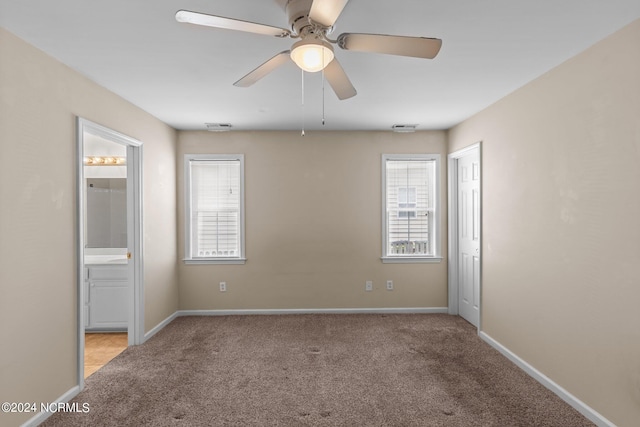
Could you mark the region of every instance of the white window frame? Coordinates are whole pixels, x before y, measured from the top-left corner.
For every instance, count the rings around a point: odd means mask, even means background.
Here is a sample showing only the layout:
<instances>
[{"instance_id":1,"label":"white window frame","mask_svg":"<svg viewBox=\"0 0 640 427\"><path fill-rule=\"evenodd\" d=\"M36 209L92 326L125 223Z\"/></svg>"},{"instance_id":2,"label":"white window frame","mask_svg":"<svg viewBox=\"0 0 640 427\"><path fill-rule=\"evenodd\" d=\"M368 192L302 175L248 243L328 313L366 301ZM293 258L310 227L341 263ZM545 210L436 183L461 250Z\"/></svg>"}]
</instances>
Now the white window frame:
<instances>
[{"instance_id":1,"label":"white window frame","mask_svg":"<svg viewBox=\"0 0 640 427\"><path fill-rule=\"evenodd\" d=\"M182 260L187 264L246 264L245 251L245 217L244 184L244 154L185 154L184 159L185 199L185 258ZM192 204L191 161L239 161L240 165L240 229L239 243L240 247L237 256L229 257L194 257L191 252L192 248L191 242L192 230L191 212Z\"/></svg>"},{"instance_id":2,"label":"white window frame","mask_svg":"<svg viewBox=\"0 0 640 427\"><path fill-rule=\"evenodd\" d=\"M442 261L441 250L441 205L440 200L441 188L441 163L439 154L383 154L382 157L382 246L382 255L381 259L383 263L438 263ZM425 160L434 161L434 171L435 179L433 185L434 194L433 197L434 206L432 236L430 236L432 255L427 255L421 254L417 255L403 254L391 255L387 253L388 243L387 216L387 185L386 166L388 161L410 161L412 160Z\"/></svg>"}]
</instances>

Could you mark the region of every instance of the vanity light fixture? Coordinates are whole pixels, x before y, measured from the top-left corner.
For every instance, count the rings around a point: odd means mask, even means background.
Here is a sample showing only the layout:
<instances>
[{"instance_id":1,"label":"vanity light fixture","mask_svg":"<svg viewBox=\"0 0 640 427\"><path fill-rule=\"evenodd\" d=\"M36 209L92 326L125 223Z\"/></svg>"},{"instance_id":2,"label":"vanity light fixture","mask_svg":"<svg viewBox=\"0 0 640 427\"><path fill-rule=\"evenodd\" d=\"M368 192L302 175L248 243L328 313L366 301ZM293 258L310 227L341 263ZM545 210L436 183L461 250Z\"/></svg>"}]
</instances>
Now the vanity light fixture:
<instances>
[{"instance_id":1,"label":"vanity light fixture","mask_svg":"<svg viewBox=\"0 0 640 427\"><path fill-rule=\"evenodd\" d=\"M84 164L87 166L122 166L126 165L126 158L118 156L89 156L84 158Z\"/></svg>"}]
</instances>

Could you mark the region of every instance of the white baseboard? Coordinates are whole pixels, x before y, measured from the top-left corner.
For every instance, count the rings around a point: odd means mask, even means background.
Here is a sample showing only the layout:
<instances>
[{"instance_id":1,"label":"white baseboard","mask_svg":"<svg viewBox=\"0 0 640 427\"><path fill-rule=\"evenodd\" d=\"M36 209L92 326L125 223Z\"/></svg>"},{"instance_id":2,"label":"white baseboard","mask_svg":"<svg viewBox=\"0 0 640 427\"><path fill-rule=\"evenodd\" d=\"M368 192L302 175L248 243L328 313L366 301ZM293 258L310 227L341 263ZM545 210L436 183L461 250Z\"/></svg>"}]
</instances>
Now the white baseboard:
<instances>
[{"instance_id":1,"label":"white baseboard","mask_svg":"<svg viewBox=\"0 0 640 427\"><path fill-rule=\"evenodd\" d=\"M220 310L178 310L157 325L144 335L144 343L161 330L177 317L186 316L218 316L241 315L272 315L295 314L448 314L448 307L434 307L432 308L344 308L322 309L242 309Z\"/></svg>"},{"instance_id":2,"label":"white baseboard","mask_svg":"<svg viewBox=\"0 0 640 427\"><path fill-rule=\"evenodd\" d=\"M24 423L21 427L33 427L37 426L43 422L53 414L53 412L39 412L33 417ZM75 386L61 396L55 401L49 403L55 403L55 404L68 402L80 393L80 386Z\"/></svg>"},{"instance_id":3,"label":"white baseboard","mask_svg":"<svg viewBox=\"0 0 640 427\"><path fill-rule=\"evenodd\" d=\"M161 330L172 321L179 316L179 311L176 311L171 315L158 324L148 332L144 334L143 340L143 344L145 342Z\"/></svg>"},{"instance_id":4,"label":"white baseboard","mask_svg":"<svg viewBox=\"0 0 640 427\"><path fill-rule=\"evenodd\" d=\"M183 316L218 316L241 315L274 315L297 314L448 314L448 307L435 307L433 308L338 308L316 309L244 309L222 310L178 310L178 317Z\"/></svg>"},{"instance_id":5,"label":"white baseboard","mask_svg":"<svg viewBox=\"0 0 640 427\"><path fill-rule=\"evenodd\" d=\"M555 394L587 418L598 426L603 427L616 427L615 425L599 413L576 397L535 368L488 335L484 332L480 332L478 336L506 357L532 377Z\"/></svg>"}]
</instances>

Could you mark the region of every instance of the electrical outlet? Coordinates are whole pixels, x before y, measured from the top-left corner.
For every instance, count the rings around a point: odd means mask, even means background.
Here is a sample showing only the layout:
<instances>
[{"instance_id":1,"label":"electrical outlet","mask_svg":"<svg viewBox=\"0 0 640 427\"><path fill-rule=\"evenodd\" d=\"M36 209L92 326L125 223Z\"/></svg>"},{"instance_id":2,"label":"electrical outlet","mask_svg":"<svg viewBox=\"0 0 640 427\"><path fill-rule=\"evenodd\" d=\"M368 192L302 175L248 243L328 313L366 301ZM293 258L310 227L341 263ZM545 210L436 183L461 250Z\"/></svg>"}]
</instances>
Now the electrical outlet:
<instances>
[{"instance_id":1,"label":"electrical outlet","mask_svg":"<svg viewBox=\"0 0 640 427\"><path fill-rule=\"evenodd\" d=\"M386 285L386 289L390 291L394 289L393 281L391 280L387 280Z\"/></svg>"},{"instance_id":2,"label":"electrical outlet","mask_svg":"<svg viewBox=\"0 0 640 427\"><path fill-rule=\"evenodd\" d=\"M372 291L373 289L373 282L371 281L366 281L365 284L365 291Z\"/></svg>"},{"instance_id":3,"label":"electrical outlet","mask_svg":"<svg viewBox=\"0 0 640 427\"><path fill-rule=\"evenodd\" d=\"M220 288L220 292L226 292L227 288L226 282L220 282L219 286Z\"/></svg>"}]
</instances>

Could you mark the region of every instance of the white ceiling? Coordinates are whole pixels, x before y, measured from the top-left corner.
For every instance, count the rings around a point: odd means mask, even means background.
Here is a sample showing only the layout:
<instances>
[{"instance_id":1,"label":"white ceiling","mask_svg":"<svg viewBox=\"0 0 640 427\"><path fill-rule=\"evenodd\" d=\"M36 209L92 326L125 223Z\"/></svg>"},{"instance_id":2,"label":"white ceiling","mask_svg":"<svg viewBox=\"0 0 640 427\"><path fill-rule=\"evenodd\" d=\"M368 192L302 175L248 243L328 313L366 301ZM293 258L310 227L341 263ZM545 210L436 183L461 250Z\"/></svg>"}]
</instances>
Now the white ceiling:
<instances>
[{"instance_id":1,"label":"white ceiling","mask_svg":"<svg viewBox=\"0 0 640 427\"><path fill-rule=\"evenodd\" d=\"M348 130L385 130L396 124L419 124L418 129L446 129L458 123L636 19L640 17L640 0L350 0L336 24L332 38L343 32L362 32L442 38L443 46L439 55L431 60L346 51L336 48L336 55L359 93L356 97L340 102L327 84L325 91L326 126L322 126L322 81L319 73L305 75L305 107L301 105L301 72L290 62L249 88L238 88L231 84L275 54L290 47L295 40L176 23L174 14L179 8L287 28L284 0L118 0L102 1L70 0L0 0L0 25L11 32L177 129L205 129L204 122L229 123L239 130L299 130L304 125L305 129Z\"/></svg>"}]
</instances>

